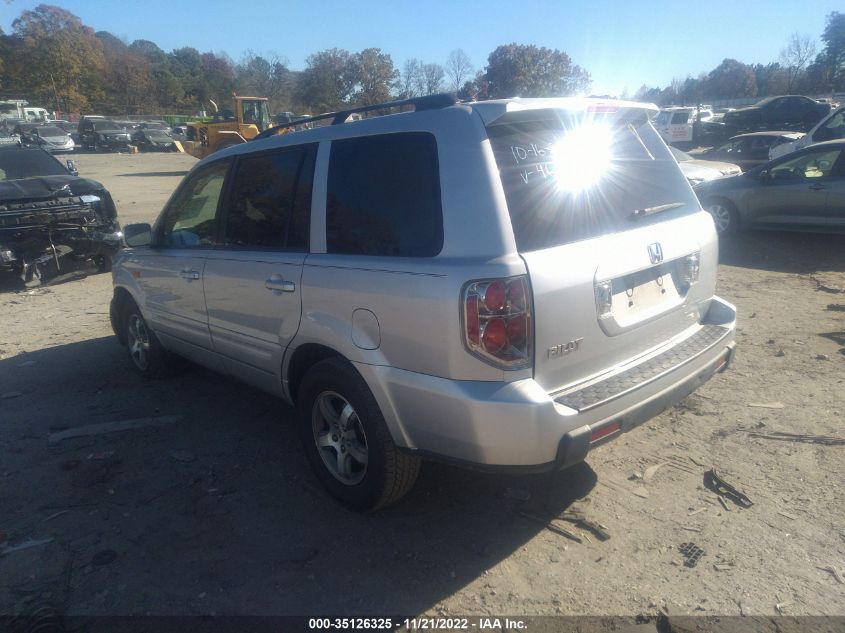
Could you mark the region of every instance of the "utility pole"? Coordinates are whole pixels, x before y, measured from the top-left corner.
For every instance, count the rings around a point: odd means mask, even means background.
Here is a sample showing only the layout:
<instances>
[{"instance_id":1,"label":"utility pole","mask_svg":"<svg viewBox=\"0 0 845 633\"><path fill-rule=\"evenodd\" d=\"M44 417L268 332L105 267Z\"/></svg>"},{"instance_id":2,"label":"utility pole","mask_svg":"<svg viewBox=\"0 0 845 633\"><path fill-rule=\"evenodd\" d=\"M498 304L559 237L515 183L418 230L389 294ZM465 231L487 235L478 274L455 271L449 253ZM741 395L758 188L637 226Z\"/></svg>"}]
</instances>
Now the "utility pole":
<instances>
[{"instance_id":1,"label":"utility pole","mask_svg":"<svg viewBox=\"0 0 845 633\"><path fill-rule=\"evenodd\" d=\"M54 79L52 73L49 73L54 94L56 105L56 114L55 118L58 119L63 118L59 115L61 115L61 109L56 87Z\"/></svg>"}]
</instances>

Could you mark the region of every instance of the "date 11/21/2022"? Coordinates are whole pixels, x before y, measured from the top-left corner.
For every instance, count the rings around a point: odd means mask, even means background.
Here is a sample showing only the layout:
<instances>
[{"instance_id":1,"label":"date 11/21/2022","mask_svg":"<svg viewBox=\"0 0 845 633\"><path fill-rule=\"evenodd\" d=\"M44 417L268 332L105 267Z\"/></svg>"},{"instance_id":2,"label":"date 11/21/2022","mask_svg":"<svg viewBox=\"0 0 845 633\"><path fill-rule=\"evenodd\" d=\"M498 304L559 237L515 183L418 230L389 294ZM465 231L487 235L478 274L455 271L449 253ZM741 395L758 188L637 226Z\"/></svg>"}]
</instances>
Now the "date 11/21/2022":
<instances>
[{"instance_id":1,"label":"date 11/21/2022","mask_svg":"<svg viewBox=\"0 0 845 633\"><path fill-rule=\"evenodd\" d=\"M309 618L308 625L309 630L342 630L353 631L376 630L437 631L527 631L527 625L525 621L517 618L503 617L478 616L470 618L462 617L425 617L403 618Z\"/></svg>"}]
</instances>

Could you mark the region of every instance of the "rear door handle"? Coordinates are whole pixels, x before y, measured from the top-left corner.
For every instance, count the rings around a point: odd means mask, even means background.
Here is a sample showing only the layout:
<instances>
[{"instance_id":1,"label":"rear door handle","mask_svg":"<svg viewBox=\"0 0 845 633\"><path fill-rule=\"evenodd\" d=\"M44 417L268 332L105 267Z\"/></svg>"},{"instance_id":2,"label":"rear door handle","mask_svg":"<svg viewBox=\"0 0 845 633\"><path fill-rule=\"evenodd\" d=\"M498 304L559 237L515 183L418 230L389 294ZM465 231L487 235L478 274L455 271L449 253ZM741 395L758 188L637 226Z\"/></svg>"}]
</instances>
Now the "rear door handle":
<instances>
[{"instance_id":1,"label":"rear door handle","mask_svg":"<svg viewBox=\"0 0 845 633\"><path fill-rule=\"evenodd\" d=\"M277 295L283 292L294 292L296 288L295 283L291 281L284 280L281 275L274 274L265 281L265 288L272 291Z\"/></svg>"},{"instance_id":2,"label":"rear door handle","mask_svg":"<svg viewBox=\"0 0 845 633\"><path fill-rule=\"evenodd\" d=\"M815 183L817 184L810 185L808 188L811 190L820 190L827 189L826 185L819 183Z\"/></svg>"},{"instance_id":3,"label":"rear door handle","mask_svg":"<svg viewBox=\"0 0 845 633\"><path fill-rule=\"evenodd\" d=\"M184 279L189 281L196 280L200 280L200 274L198 271L186 269L180 272L180 276Z\"/></svg>"}]
</instances>

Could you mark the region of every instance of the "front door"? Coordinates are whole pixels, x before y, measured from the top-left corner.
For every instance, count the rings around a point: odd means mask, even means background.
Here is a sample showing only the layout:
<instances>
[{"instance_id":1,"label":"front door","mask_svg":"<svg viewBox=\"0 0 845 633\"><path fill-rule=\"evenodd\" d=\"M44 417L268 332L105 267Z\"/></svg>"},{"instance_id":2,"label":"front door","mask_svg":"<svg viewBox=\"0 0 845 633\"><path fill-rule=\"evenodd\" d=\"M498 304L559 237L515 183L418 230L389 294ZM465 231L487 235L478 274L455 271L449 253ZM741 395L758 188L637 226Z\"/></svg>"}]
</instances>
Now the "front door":
<instances>
[{"instance_id":1,"label":"front door","mask_svg":"<svg viewBox=\"0 0 845 633\"><path fill-rule=\"evenodd\" d=\"M213 163L188 176L171 199L154 229L153 245L147 249L139 249L138 255L127 261L126 267L137 280L145 299L144 312L152 328L164 342L165 346L204 364L216 365L213 358L202 280L207 255L216 242L217 230L217 210L230 160Z\"/></svg>"},{"instance_id":2,"label":"front door","mask_svg":"<svg viewBox=\"0 0 845 633\"><path fill-rule=\"evenodd\" d=\"M809 225L826 224L828 198L832 187L835 183L834 170L841 153L841 149L828 147L814 147L776 162L769 167L767 176L755 190L749 200L749 218L753 221L765 224L780 225L804 224Z\"/></svg>"}]
</instances>

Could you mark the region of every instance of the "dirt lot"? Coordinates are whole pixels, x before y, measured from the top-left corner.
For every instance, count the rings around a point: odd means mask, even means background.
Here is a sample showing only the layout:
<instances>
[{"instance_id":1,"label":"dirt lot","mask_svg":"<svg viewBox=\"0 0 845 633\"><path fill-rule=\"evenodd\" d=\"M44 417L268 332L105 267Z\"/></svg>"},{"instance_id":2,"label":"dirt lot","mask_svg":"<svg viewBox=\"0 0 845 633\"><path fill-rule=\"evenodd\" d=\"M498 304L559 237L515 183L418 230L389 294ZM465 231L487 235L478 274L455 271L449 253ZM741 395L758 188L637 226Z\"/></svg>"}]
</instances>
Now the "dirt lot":
<instances>
[{"instance_id":1,"label":"dirt lot","mask_svg":"<svg viewBox=\"0 0 845 633\"><path fill-rule=\"evenodd\" d=\"M415 490L401 504L374 516L358 516L339 507L320 488L297 444L289 407L263 394L198 368L163 382L145 382L132 373L107 324L111 277L101 274L49 287L0 294L0 543L0 615L44 601L66 614L657 614L798 615L845 614L845 588L825 566L845 575L845 446L779 440L750 434L783 432L844 437L845 323L845 251L842 237L751 233L723 243L719 294L737 304L740 315L737 362L681 405L591 454L588 463L564 473L520 478L487 475L427 464ZM183 155L84 155L76 158L80 174L103 181L115 196L123 223L152 219L193 160ZM48 443L49 433L88 424L158 416L177 416L173 422L156 428ZM703 474L711 466L754 501L750 508L722 504L703 484ZM575 508L607 529L608 541L569 522L555 522L584 539L580 544L544 527L546 521ZM691 541L706 552L695 568L686 567L678 545Z\"/></svg>"}]
</instances>

